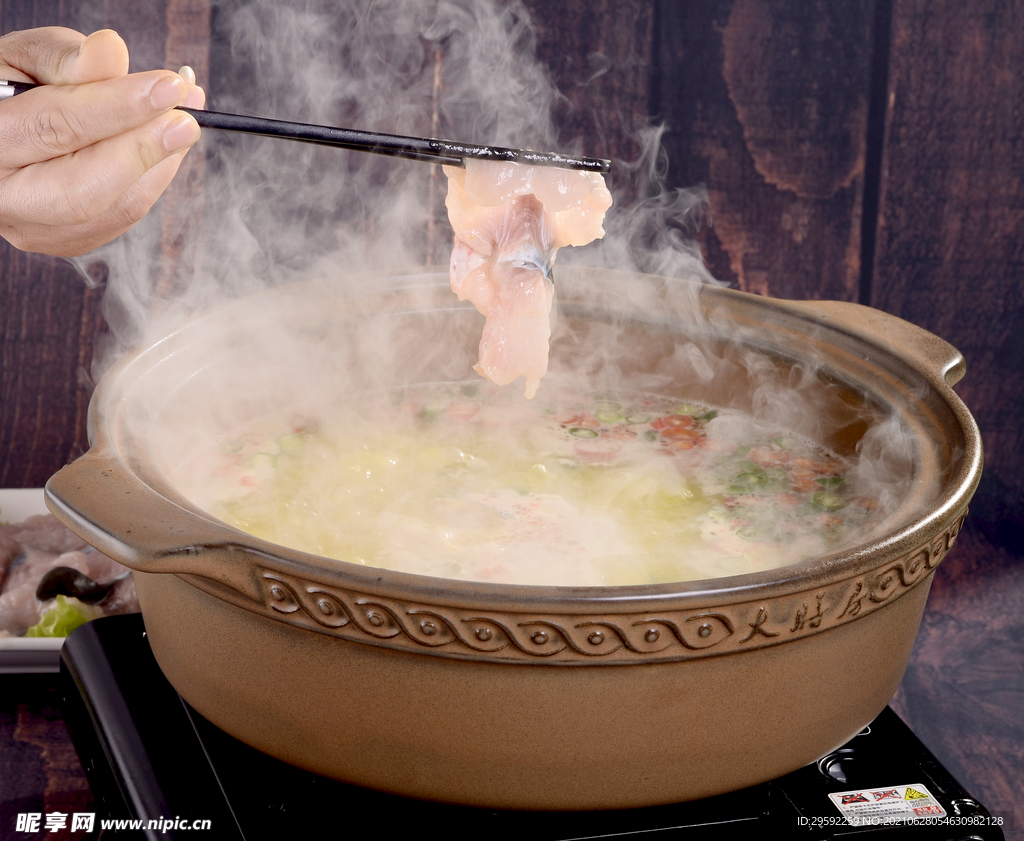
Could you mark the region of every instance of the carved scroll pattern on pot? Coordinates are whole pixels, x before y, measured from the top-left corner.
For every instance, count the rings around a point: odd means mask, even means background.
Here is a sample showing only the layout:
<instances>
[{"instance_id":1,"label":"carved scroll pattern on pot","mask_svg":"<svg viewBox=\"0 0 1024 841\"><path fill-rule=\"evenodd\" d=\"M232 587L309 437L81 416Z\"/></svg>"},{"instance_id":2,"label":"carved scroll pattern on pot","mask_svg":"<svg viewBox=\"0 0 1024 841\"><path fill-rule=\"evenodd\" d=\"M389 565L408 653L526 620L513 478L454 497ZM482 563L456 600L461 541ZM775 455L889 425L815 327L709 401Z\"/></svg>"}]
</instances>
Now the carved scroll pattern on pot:
<instances>
[{"instance_id":1,"label":"carved scroll pattern on pot","mask_svg":"<svg viewBox=\"0 0 1024 841\"><path fill-rule=\"evenodd\" d=\"M515 616L457 616L424 607L401 607L363 596L292 579L274 571L261 571L267 603L271 610L307 626L311 623L349 638L365 635L382 639L402 638L413 644L436 648L459 644L476 653L519 653L530 658L546 658L561 654L591 658L627 651L635 655L655 655L681 649L696 653L719 645L735 633L735 624L726 613L708 611L679 615L668 614L621 621L605 620L568 621L568 617L526 619Z\"/></svg>"},{"instance_id":2,"label":"carved scroll pattern on pot","mask_svg":"<svg viewBox=\"0 0 1024 841\"><path fill-rule=\"evenodd\" d=\"M954 522L948 531L937 537L929 544L856 581L845 602L844 609L836 616L836 621L855 618L863 612L879 606L891 600L894 595L915 585L934 569L945 556L957 538L966 516L966 510Z\"/></svg>"},{"instance_id":3,"label":"carved scroll pattern on pot","mask_svg":"<svg viewBox=\"0 0 1024 841\"><path fill-rule=\"evenodd\" d=\"M574 622L539 619L519 622L513 627L502 625L511 642L522 652L535 656L549 656L569 651L584 657L603 657L625 650L637 654L658 654L679 647L693 651L698 651L720 644L735 631L729 616L719 613L702 612L685 618L657 617L646 617L639 621L625 622L602 619ZM478 622L482 619L477 617L471 621Z\"/></svg>"},{"instance_id":4,"label":"carved scroll pattern on pot","mask_svg":"<svg viewBox=\"0 0 1024 841\"><path fill-rule=\"evenodd\" d=\"M364 633L382 639L390 639L403 633L402 621L392 608L382 602L356 601L331 588L289 581L279 574L264 570L261 574L267 597L267 602L273 611L287 615L300 615L327 629L351 630L350 625Z\"/></svg>"},{"instance_id":5,"label":"carved scroll pattern on pot","mask_svg":"<svg viewBox=\"0 0 1024 841\"><path fill-rule=\"evenodd\" d=\"M414 605L310 582L265 569L260 571L267 608L276 618L354 640L373 638L412 650L429 648L459 655L491 655L499 659L531 660L602 659L617 662L635 662L639 659L674 659L768 646L824 630L878 608L922 581L950 549L964 521L961 515L948 531L926 545L868 574L810 591L794 604L793 596L722 606L713 610L621 615L608 617L542 616L503 613L484 615L442 606Z\"/></svg>"}]
</instances>

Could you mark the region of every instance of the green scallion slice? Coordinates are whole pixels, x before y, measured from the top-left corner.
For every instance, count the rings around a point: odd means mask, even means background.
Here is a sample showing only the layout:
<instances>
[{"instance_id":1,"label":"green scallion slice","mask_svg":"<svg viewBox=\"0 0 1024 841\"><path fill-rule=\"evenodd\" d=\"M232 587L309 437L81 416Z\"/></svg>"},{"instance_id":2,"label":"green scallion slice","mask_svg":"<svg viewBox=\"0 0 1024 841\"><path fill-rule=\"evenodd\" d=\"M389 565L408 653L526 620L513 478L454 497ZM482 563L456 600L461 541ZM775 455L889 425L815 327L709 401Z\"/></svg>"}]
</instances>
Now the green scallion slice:
<instances>
[{"instance_id":1,"label":"green scallion slice","mask_svg":"<svg viewBox=\"0 0 1024 841\"><path fill-rule=\"evenodd\" d=\"M815 505L830 511L835 511L844 508L847 504L846 500L838 494L830 490L824 490L813 495L812 499Z\"/></svg>"}]
</instances>

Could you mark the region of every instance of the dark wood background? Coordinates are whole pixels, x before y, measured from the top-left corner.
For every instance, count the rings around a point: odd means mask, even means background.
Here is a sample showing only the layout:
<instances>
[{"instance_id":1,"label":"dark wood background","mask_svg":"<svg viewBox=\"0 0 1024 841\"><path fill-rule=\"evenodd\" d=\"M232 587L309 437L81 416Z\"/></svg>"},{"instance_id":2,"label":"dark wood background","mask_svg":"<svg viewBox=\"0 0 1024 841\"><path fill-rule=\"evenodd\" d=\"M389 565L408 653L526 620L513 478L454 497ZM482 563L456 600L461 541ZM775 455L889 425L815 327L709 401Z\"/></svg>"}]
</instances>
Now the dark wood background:
<instances>
[{"instance_id":1,"label":"dark wood background","mask_svg":"<svg viewBox=\"0 0 1024 841\"><path fill-rule=\"evenodd\" d=\"M1024 812L1024 645L1024 120L1024 0L564 0L525 0L538 32L538 51L566 98L558 113L565 137L582 137L584 153L627 159L636 154L636 135L653 123L666 125L667 186L707 185L711 221L697 235L714 276L750 292L787 298L830 298L862 302L903 317L940 335L964 352L969 370L958 390L979 421L986 449L986 470L959 547L940 567L911 667L894 705L963 783L992 810ZM36 487L87 447L84 429L94 349L102 339L103 267L93 266L88 284L62 261L19 253L0 241L0 487ZM86 31L109 25L126 37L137 69L192 63L215 99L221 55L210 51L210 0L97 0L89 5L62 0L0 1L0 32L57 22ZM40 729L59 728L45 702L12 699L0 721L21 721L24 756L37 756ZM194 176L178 180L159 211L173 216L175 190L192 188ZM46 791L83 785L73 771Z\"/></svg>"}]
</instances>

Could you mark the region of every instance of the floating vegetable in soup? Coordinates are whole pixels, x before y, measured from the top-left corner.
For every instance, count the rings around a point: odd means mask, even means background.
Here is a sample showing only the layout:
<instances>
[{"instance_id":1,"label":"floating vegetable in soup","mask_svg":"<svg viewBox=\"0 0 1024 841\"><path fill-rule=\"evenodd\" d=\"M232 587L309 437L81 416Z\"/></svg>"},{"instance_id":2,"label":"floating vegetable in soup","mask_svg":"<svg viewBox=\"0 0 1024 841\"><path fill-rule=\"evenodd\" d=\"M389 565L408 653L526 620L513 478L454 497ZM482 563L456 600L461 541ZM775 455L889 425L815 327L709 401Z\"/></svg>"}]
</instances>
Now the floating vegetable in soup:
<instances>
[{"instance_id":1,"label":"floating vegetable in soup","mask_svg":"<svg viewBox=\"0 0 1024 841\"><path fill-rule=\"evenodd\" d=\"M192 501L234 526L273 542L346 561L433 576L512 583L584 586L673 582L752 572L816 557L846 543L878 517L875 501L855 488L846 461L803 438L757 428L747 415L658 395L617 395L597 400L567 393L545 404L524 401L493 386L450 385L416 386L377 403L354 403L319 419L267 419L236 432L215 455L201 453L181 470L175 481Z\"/></svg>"},{"instance_id":2,"label":"floating vegetable in soup","mask_svg":"<svg viewBox=\"0 0 1024 841\"><path fill-rule=\"evenodd\" d=\"M446 203L456 239L450 262L450 284L461 300L470 300L486 318L475 371L502 386L524 375L526 396L532 399L547 368L553 286L548 276L558 248L568 245L582 246L604 235L602 222L612 200L600 174L554 168L469 160L465 168L444 167L450 183Z\"/></svg>"}]
</instances>

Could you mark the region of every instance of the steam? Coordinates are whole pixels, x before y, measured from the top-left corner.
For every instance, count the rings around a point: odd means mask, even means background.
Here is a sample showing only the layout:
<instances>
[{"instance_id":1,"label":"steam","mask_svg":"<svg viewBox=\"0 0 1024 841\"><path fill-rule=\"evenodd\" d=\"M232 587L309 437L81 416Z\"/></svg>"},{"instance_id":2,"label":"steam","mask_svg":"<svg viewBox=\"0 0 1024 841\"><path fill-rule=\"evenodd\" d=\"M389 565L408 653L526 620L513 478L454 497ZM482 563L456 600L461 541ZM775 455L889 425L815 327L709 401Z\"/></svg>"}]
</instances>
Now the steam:
<instances>
[{"instance_id":1,"label":"steam","mask_svg":"<svg viewBox=\"0 0 1024 841\"><path fill-rule=\"evenodd\" d=\"M301 279L447 263L452 233L442 206L447 184L436 166L290 142L209 131L189 156L205 156L200 190L176 183L174 205L160 207L121 239L80 261L81 270L100 259L109 267L105 312L114 342L95 368L99 375L113 356L176 320L221 301ZM529 14L521 4L482 0L365 0L289 2L258 0L242 4L221 0L215 12L230 53L228 85L209 90L208 109L417 136L441 136L470 142L573 152L580 151L579 138L560 137L550 115L560 96L537 58ZM559 255L562 262L636 269L665 276L712 280L688 234L706 213L706 197L701 190L668 193L663 188L666 160L660 146L661 129L639 128L644 149L637 161L614 163L618 194L641 195L640 207L613 206L603 243ZM170 265L161 261L168 239L176 240L178 258Z\"/></svg>"},{"instance_id":2,"label":"steam","mask_svg":"<svg viewBox=\"0 0 1024 841\"><path fill-rule=\"evenodd\" d=\"M595 243L586 251L571 252L565 255L566 262L584 265L599 265L611 268L626 268L667 278L677 278L706 283L718 283L704 265L699 247L693 238L702 224L711 223L707 190L702 186L685 189L671 189L666 186L668 159L661 142L665 130L663 126L644 126L637 132L641 150L637 161L616 161L615 174L621 184L638 193L639 201L633 206L626 206L621 202L614 203L606 222L607 237Z\"/></svg>"},{"instance_id":3,"label":"steam","mask_svg":"<svg viewBox=\"0 0 1024 841\"><path fill-rule=\"evenodd\" d=\"M98 259L109 267L104 309L112 339L93 369L97 376L125 349L164 334L169 327L216 304L305 279L330 278L333 299L357 302L372 280L360 272L401 273L448 261L452 235L443 207L447 184L438 166L291 142L209 131L189 156L202 159L199 176L174 185L175 195L124 236L78 263L84 275ZM229 52L227 83L209 91L209 109L416 136L437 136L469 142L601 155L601 149L584 149L580 138L561 136L551 116L561 98L538 59L528 11L519 3L491 0L216 0L214 17ZM668 190L661 127L637 126L641 152L635 161L615 161L609 184L616 201L606 219L606 237L581 249L563 248L554 271L557 309L560 267L574 265L643 272L666 278L662 285L624 282L604 285L609 312L667 311L709 334L696 300L702 285L714 284L692 235L710 217L704 189ZM751 413L757 430L791 429L825 441L834 430L815 429L814 366L796 367L783 376L762 357L734 346L713 348L690 341L679 343L653 368L625 372L596 327L587 335L565 320L555 322L551 339L569 350L570 363L551 377L585 377L600 387L655 392L666 386L713 395L718 406L734 400L715 385L736 374L752 387L735 403ZM394 325L348 342L345 354L319 357L309 386L318 386L328 368L333 382L384 384L384 371L402 370L406 375L433 367L467 378L473 357L446 357L449 325L440 323L434 336L410 338ZM884 465L911 461L911 442L879 425L863 442L859 481L886 483L885 504L897 504L905 486ZM308 356L297 366L269 347L256 359L248 358L243 388L260 389L256 368L274 369L299 394L291 371L313 369ZM408 365L373 357L393 348ZM198 406L181 409L183 419L196 420ZM170 264L163 260L169 241L178 257Z\"/></svg>"}]
</instances>

